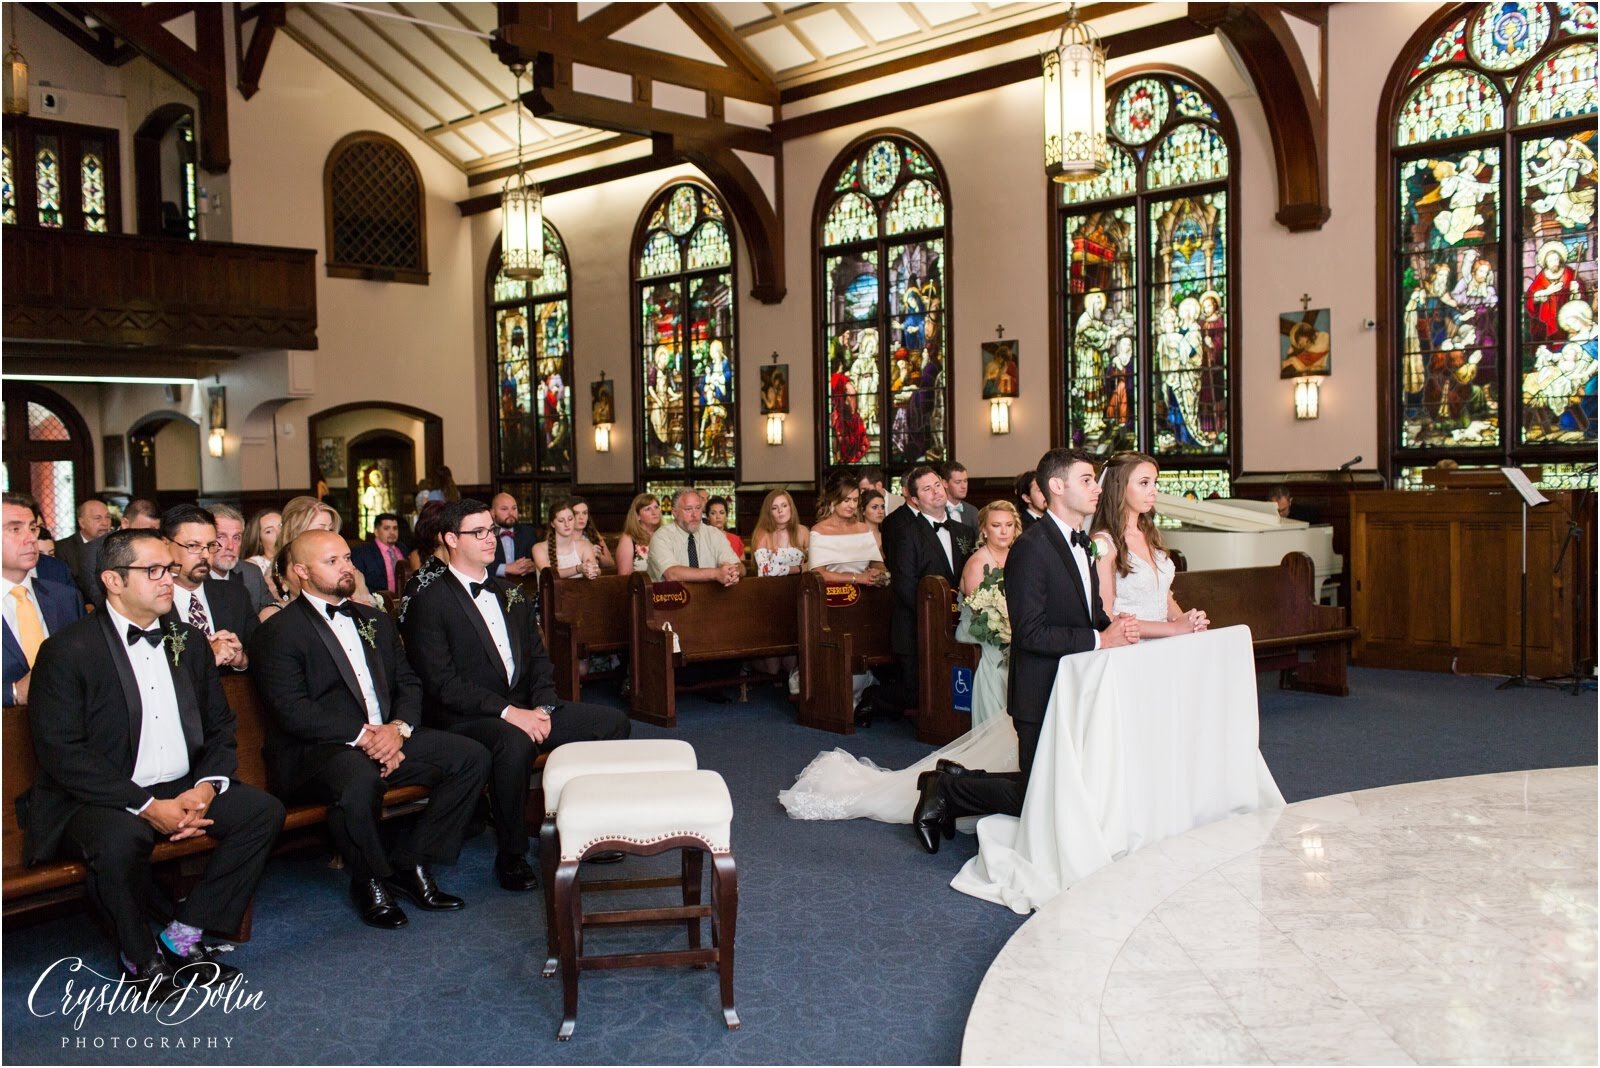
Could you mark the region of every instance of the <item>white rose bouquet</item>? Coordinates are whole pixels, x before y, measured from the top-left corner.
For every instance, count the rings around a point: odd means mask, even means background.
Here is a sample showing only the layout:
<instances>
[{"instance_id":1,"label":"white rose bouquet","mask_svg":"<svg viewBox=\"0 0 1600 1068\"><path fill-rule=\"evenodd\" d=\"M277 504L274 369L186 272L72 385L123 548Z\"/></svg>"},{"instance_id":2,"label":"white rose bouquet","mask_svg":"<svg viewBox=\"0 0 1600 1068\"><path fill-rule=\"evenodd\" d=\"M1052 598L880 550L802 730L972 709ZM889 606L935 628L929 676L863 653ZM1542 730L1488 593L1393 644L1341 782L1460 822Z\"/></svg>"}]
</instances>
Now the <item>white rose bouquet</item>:
<instances>
[{"instance_id":1,"label":"white rose bouquet","mask_svg":"<svg viewBox=\"0 0 1600 1068\"><path fill-rule=\"evenodd\" d=\"M1002 568L989 568L981 584L962 601L972 614L969 627L971 634L981 642L1008 653L1011 640L1011 627L1005 593L1004 573Z\"/></svg>"}]
</instances>

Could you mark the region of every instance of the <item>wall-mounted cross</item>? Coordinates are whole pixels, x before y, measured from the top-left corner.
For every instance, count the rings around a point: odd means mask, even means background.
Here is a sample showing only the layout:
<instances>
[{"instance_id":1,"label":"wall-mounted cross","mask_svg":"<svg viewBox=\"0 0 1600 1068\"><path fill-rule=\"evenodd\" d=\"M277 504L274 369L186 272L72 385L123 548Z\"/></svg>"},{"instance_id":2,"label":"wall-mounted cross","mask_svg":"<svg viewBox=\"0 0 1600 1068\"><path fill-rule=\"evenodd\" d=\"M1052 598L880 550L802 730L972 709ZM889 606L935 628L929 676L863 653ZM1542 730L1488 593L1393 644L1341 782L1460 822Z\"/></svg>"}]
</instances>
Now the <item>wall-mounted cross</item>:
<instances>
[{"instance_id":1,"label":"wall-mounted cross","mask_svg":"<svg viewBox=\"0 0 1600 1068\"><path fill-rule=\"evenodd\" d=\"M1005 329L1003 324L997 324L996 331L997 340L1003 339Z\"/></svg>"},{"instance_id":2,"label":"wall-mounted cross","mask_svg":"<svg viewBox=\"0 0 1600 1068\"><path fill-rule=\"evenodd\" d=\"M1303 294L1300 300L1302 304L1302 310L1307 312L1312 298L1307 294Z\"/></svg>"}]
</instances>

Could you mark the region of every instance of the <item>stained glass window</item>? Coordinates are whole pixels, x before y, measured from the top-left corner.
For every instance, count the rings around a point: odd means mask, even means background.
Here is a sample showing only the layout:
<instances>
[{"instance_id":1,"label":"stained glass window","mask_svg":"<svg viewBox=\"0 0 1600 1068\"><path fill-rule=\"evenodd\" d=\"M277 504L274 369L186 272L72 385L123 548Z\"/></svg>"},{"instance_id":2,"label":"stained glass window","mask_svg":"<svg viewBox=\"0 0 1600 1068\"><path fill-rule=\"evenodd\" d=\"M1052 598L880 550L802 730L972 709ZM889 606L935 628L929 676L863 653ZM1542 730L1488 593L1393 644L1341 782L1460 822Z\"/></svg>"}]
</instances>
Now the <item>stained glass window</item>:
<instances>
[{"instance_id":1,"label":"stained glass window","mask_svg":"<svg viewBox=\"0 0 1600 1068\"><path fill-rule=\"evenodd\" d=\"M733 237L722 205L710 188L686 181L667 188L645 211L648 224L635 251L636 377L636 428L642 472L646 478L679 471L684 481L698 484L707 479L738 477L736 374L738 358L735 312Z\"/></svg>"},{"instance_id":2,"label":"stained glass window","mask_svg":"<svg viewBox=\"0 0 1600 1068\"><path fill-rule=\"evenodd\" d=\"M822 266L820 351L824 354L827 389L818 391L823 466L881 465L900 472L922 460L942 460L951 457L950 392L945 244L948 204L938 167L927 150L898 135L873 135L852 148L827 186L835 195L825 214L819 243Z\"/></svg>"},{"instance_id":3,"label":"stained glass window","mask_svg":"<svg viewBox=\"0 0 1600 1068\"><path fill-rule=\"evenodd\" d=\"M1231 265L1230 260L1231 152L1220 107L1194 79L1162 73L1140 75L1110 88L1108 112L1113 143L1113 167L1094 181L1062 185L1058 219L1064 298L1065 437L1071 445L1104 455L1127 450L1148 451L1163 458L1163 487L1205 488L1199 496L1228 495L1233 453L1231 417Z\"/></svg>"},{"instance_id":4,"label":"stained glass window","mask_svg":"<svg viewBox=\"0 0 1600 1068\"><path fill-rule=\"evenodd\" d=\"M41 136L36 139L35 171L36 200L39 226L59 229L62 225L59 143L58 138Z\"/></svg>"},{"instance_id":5,"label":"stained glass window","mask_svg":"<svg viewBox=\"0 0 1600 1068\"><path fill-rule=\"evenodd\" d=\"M85 143L80 168L80 179L84 230L91 232L107 232L108 228L104 161L102 157L103 151L97 143Z\"/></svg>"},{"instance_id":6,"label":"stained glass window","mask_svg":"<svg viewBox=\"0 0 1600 1068\"><path fill-rule=\"evenodd\" d=\"M5 224L13 224L17 223L16 192L14 181L14 164L11 140L8 136L3 143L3 154L0 154L0 220Z\"/></svg>"},{"instance_id":7,"label":"stained glass window","mask_svg":"<svg viewBox=\"0 0 1600 1068\"><path fill-rule=\"evenodd\" d=\"M1394 409L1389 413L1396 470L1421 470L1448 456L1466 466L1592 460L1595 441L1596 144L1596 51L1593 5L1501 2L1477 6L1442 32L1418 63L1410 60L1413 82L1402 89L1394 123L1393 185L1396 209L1390 274L1395 328L1391 332Z\"/></svg>"},{"instance_id":8,"label":"stained glass window","mask_svg":"<svg viewBox=\"0 0 1600 1068\"><path fill-rule=\"evenodd\" d=\"M563 239L547 218L544 224L544 256L542 277L531 282L510 279L501 271L498 247L490 262L489 308L494 472L499 487L517 498L523 519L537 516L547 497L559 496L574 477L573 363L569 263Z\"/></svg>"}]
</instances>

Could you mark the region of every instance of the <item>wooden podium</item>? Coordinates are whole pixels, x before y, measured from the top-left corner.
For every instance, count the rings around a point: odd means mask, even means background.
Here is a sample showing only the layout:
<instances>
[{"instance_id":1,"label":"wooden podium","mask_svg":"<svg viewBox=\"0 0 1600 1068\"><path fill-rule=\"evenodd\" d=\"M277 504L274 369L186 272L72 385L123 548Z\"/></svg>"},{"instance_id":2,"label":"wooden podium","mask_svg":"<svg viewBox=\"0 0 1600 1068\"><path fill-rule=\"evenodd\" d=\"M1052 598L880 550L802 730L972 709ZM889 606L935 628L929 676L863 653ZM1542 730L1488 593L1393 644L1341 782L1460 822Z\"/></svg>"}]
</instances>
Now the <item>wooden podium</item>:
<instances>
[{"instance_id":1,"label":"wooden podium","mask_svg":"<svg viewBox=\"0 0 1600 1068\"><path fill-rule=\"evenodd\" d=\"M1352 622L1361 631L1351 659L1360 666L1514 675L1519 669L1522 501L1507 485L1503 490L1454 488L1422 492L1363 491L1350 494ZM1549 491L1550 502L1528 513L1528 671L1531 676L1562 676L1572 671L1576 648L1584 665L1593 665L1595 514L1593 493ZM1571 545L1569 516L1580 525Z\"/></svg>"}]
</instances>

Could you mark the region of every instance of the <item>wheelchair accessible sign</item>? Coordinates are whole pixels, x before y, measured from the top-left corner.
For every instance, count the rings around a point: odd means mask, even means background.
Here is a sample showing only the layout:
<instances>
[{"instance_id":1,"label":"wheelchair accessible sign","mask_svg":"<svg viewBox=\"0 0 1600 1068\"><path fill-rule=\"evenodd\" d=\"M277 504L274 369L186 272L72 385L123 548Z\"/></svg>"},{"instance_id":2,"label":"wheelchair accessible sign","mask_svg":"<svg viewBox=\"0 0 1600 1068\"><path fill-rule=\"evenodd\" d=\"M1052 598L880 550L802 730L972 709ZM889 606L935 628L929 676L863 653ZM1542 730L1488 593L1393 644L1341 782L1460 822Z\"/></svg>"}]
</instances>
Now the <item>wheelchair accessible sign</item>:
<instances>
[{"instance_id":1,"label":"wheelchair accessible sign","mask_svg":"<svg viewBox=\"0 0 1600 1068\"><path fill-rule=\"evenodd\" d=\"M951 683L952 707L954 711L970 715L972 711L973 681L974 673L972 669L960 666L951 668Z\"/></svg>"}]
</instances>

